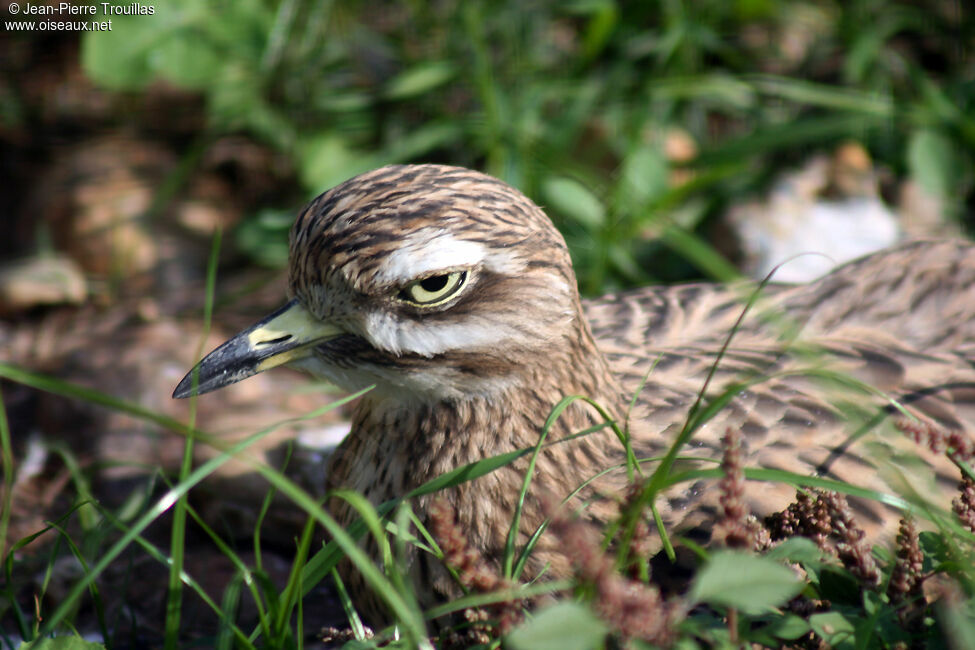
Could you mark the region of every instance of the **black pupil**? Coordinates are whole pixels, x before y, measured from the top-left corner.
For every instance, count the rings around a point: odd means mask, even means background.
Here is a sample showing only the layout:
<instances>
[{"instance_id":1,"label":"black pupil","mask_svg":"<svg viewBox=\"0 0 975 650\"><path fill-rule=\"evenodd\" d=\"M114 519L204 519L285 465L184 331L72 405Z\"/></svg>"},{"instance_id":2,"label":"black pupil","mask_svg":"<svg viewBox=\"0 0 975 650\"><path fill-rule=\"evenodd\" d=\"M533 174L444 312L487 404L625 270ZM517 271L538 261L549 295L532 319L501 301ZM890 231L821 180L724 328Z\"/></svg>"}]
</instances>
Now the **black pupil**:
<instances>
[{"instance_id":1,"label":"black pupil","mask_svg":"<svg viewBox=\"0 0 975 650\"><path fill-rule=\"evenodd\" d=\"M419 285L424 290L431 293L442 290L447 284L448 279L448 275L443 275L439 276L434 276L420 281Z\"/></svg>"}]
</instances>

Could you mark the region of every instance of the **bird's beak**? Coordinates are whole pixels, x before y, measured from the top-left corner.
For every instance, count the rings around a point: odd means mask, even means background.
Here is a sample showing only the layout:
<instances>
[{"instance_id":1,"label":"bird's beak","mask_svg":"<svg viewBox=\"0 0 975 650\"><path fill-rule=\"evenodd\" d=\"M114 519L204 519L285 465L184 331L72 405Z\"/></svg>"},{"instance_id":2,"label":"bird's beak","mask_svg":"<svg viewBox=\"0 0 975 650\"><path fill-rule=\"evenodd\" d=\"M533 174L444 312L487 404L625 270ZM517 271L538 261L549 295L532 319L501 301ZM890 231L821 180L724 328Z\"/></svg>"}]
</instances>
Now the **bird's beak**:
<instances>
[{"instance_id":1,"label":"bird's beak","mask_svg":"<svg viewBox=\"0 0 975 650\"><path fill-rule=\"evenodd\" d=\"M340 328L316 318L296 300L292 300L274 313L220 345L197 364L180 382L173 393L173 398L184 398L213 391L274 367L308 356L314 346L343 333Z\"/></svg>"}]
</instances>

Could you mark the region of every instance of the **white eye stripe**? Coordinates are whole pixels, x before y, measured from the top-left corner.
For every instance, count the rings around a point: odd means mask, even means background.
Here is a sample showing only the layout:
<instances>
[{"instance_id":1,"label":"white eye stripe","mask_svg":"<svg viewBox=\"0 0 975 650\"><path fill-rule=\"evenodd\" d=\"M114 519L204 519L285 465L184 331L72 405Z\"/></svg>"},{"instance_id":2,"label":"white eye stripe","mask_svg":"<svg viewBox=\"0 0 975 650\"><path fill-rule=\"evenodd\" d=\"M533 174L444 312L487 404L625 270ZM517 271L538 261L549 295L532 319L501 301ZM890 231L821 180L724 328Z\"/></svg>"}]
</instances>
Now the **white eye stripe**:
<instances>
[{"instance_id":1,"label":"white eye stripe","mask_svg":"<svg viewBox=\"0 0 975 650\"><path fill-rule=\"evenodd\" d=\"M438 230L433 232L423 231L411 235L394 251L388 255L377 275L379 280L390 284L402 286L410 283L416 279L436 273L442 269L475 267L485 259L487 252L482 244L457 239L442 231Z\"/></svg>"},{"instance_id":2,"label":"white eye stripe","mask_svg":"<svg viewBox=\"0 0 975 650\"><path fill-rule=\"evenodd\" d=\"M471 269L482 267L499 273L514 274L524 271L524 263L510 251L490 248L481 243L457 238L441 228L428 228L407 235L395 250L387 255L376 273L376 280L383 284L403 287L417 279L441 273L446 269Z\"/></svg>"}]
</instances>

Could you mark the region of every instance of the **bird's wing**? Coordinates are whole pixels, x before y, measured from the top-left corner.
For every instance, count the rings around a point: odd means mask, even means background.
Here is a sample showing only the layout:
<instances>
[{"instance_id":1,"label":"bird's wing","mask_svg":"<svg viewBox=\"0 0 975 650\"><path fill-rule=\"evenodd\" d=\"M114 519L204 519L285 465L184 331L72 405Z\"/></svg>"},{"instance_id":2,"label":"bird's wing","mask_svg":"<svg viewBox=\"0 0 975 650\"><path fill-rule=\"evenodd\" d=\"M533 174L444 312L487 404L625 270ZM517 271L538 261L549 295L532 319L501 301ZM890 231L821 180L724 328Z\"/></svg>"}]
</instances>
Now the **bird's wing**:
<instances>
[{"instance_id":1,"label":"bird's wing","mask_svg":"<svg viewBox=\"0 0 975 650\"><path fill-rule=\"evenodd\" d=\"M587 302L586 309L598 345L631 397L637 395L629 420L636 448L647 456L661 453L677 438L710 373L704 404L738 383L734 398L695 433L685 453L720 458L720 438L729 426L743 432L746 465L823 476L889 493L893 482L922 475L911 465L923 464L944 488L957 482L959 473L942 455L931 453L906 438L892 423L905 421L905 414L936 426L938 431L959 433L972 440L975 421L975 249L955 241L911 245L849 264L810 286L768 286L735 329L750 296L748 290L700 285L648 289ZM680 511L709 514L717 501L700 482L670 498L670 511L680 520ZM753 509L760 515L779 509L792 498L793 488L768 484L751 491ZM890 520L877 504L865 500L855 504L869 523ZM929 483L917 489L937 493Z\"/></svg>"}]
</instances>

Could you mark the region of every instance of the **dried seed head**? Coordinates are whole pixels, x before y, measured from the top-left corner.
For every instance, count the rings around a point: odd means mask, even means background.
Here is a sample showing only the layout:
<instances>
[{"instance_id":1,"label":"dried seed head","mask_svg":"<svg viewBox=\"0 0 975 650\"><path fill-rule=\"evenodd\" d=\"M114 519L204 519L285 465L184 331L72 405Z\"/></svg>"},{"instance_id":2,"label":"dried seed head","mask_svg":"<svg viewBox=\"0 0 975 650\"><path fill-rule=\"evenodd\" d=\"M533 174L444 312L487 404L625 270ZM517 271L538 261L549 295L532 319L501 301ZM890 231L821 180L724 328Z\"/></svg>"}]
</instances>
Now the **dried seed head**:
<instances>
[{"instance_id":1,"label":"dried seed head","mask_svg":"<svg viewBox=\"0 0 975 650\"><path fill-rule=\"evenodd\" d=\"M777 540L796 535L812 538L821 550L839 558L847 569L867 586L874 588L880 584L881 575L865 538L865 533L857 524L845 497L835 492L816 490L814 499L802 492L797 492L797 500L784 511L765 519L773 540Z\"/></svg>"},{"instance_id":2,"label":"dried seed head","mask_svg":"<svg viewBox=\"0 0 975 650\"><path fill-rule=\"evenodd\" d=\"M880 584L881 578L881 573L872 555L870 546L865 540L865 533L857 524L845 496L834 492L824 491L822 497L828 505L833 525L842 540L837 543L838 556L843 563L864 585L874 588Z\"/></svg>"},{"instance_id":3,"label":"dried seed head","mask_svg":"<svg viewBox=\"0 0 975 650\"><path fill-rule=\"evenodd\" d=\"M924 421L915 421L902 416L894 420L895 427L913 439L917 444L925 446L936 454L945 453L953 459L966 462L975 458L975 442L962 431L955 429L950 429L932 422Z\"/></svg>"},{"instance_id":4,"label":"dried seed head","mask_svg":"<svg viewBox=\"0 0 975 650\"><path fill-rule=\"evenodd\" d=\"M952 508L962 523L971 531L975 533L975 484L969 476L965 475L959 483L959 488L960 494L952 502Z\"/></svg>"},{"instance_id":5,"label":"dried seed head","mask_svg":"<svg viewBox=\"0 0 975 650\"><path fill-rule=\"evenodd\" d=\"M687 606L682 600L664 601L657 587L623 577L616 572L613 560L601 549L596 531L586 523L578 520L569 520L563 513L557 512L551 516L550 530L560 541L566 555L571 561L578 576L595 587L593 605L598 614L624 638L638 638L657 645L668 645L673 641L675 626L686 616Z\"/></svg>"},{"instance_id":6,"label":"dried seed head","mask_svg":"<svg viewBox=\"0 0 975 650\"><path fill-rule=\"evenodd\" d=\"M903 518L900 522L899 531L896 540L896 556L894 568L887 589L891 603L896 607L899 620L908 630L918 631L926 605L922 589L921 576L923 565L923 555L920 548L918 532L911 518Z\"/></svg>"},{"instance_id":7,"label":"dried seed head","mask_svg":"<svg viewBox=\"0 0 975 650\"><path fill-rule=\"evenodd\" d=\"M835 556L836 552L834 547L829 543L829 536L833 532L832 521L827 505L819 493L812 491L816 498L812 498L807 492L797 491L796 500L788 506L786 510L769 516L765 519L765 524L769 531L772 540L776 541L797 535L807 537L813 540L822 551Z\"/></svg>"},{"instance_id":8,"label":"dried seed head","mask_svg":"<svg viewBox=\"0 0 975 650\"><path fill-rule=\"evenodd\" d=\"M510 582L501 578L478 552L470 546L466 536L457 523L455 511L445 499L436 499L429 508L431 532L444 553L444 562L456 570L461 583L467 590L482 593L487 593L512 586ZM490 606L490 611L497 616L499 633L505 634L521 620L521 600L506 600ZM485 610L465 610L465 615L483 616L482 622L489 615ZM470 631L479 635L486 634L487 625L470 627Z\"/></svg>"},{"instance_id":9,"label":"dried seed head","mask_svg":"<svg viewBox=\"0 0 975 650\"><path fill-rule=\"evenodd\" d=\"M748 523L749 512L744 500L745 480L742 459L742 435L737 429L728 428L722 440L723 453L721 467L725 474L719 482L719 500L722 515L715 527L714 539L723 541L724 545L731 548L753 548L755 543L755 535Z\"/></svg>"}]
</instances>

